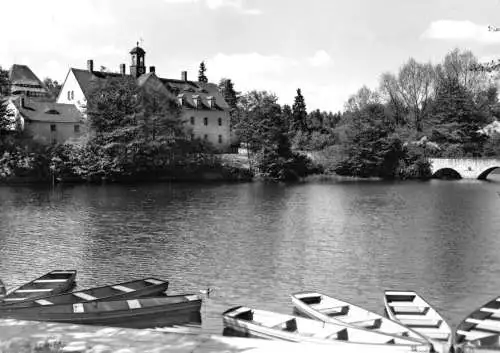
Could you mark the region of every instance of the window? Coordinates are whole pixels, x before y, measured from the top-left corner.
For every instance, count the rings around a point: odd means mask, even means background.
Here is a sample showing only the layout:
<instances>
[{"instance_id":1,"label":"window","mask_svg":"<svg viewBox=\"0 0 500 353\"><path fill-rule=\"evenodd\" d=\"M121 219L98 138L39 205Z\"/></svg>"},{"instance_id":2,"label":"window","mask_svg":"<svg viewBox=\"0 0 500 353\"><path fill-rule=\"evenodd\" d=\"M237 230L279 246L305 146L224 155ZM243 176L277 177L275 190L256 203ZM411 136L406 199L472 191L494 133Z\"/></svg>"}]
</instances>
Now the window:
<instances>
[{"instance_id":1,"label":"window","mask_svg":"<svg viewBox=\"0 0 500 353\"><path fill-rule=\"evenodd\" d=\"M71 91L68 91L67 94L67 99L70 100L71 100Z\"/></svg>"},{"instance_id":2,"label":"window","mask_svg":"<svg viewBox=\"0 0 500 353\"><path fill-rule=\"evenodd\" d=\"M71 100L75 99L74 98L74 91L71 91Z\"/></svg>"},{"instance_id":3,"label":"window","mask_svg":"<svg viewBox=\"0 0 500 353\"><path fill-rule=\"evenodd\" d=\"M218 143L222 143L222 135L218 135Z\"/></svg>"},{"instance_id":4,"label":"window","mask_svg":"<svg viewBox=\"0 0 500 353\"><path fill-rule=\"evenodd\" d=\"M195 125L195 118L196 117L192 116L191 115L190 120L191 125Z\"/></svg>"},{"instance_id":5,"label":"window","mask_svg":"<svg viewBox=\"0 0 500 353\"><path fill-rule=\"evenodd\" d=\"M219 117L218 120L218 125L221 126L222 126L222 118Z\"/></svg>"},{"instance_id":6,"label":"window","mask_svg":"<svg viewBox=\"0 0 500 353\"><path fill-rule=\"evenodd\" d=\"M191 134L191 140L194 140L195 138L195 136L192 132Z\"/></svg>"},{"instance_id":7,"label":"window","mask_svg":"<svg viewBox=\"0 0 500 353\"><path fill-rule=\"evenodd\" d=\"M204 120L204 125L207 126L208 124L208 117L205 117Z\"/></svg>"},{"instance_id":8,"label":"window","mask_svg":"<svg viewBox=\"0 0 500 353\"><path fill-rule=\"evenodd\" d=\"M80 125L74 125L74 131L75 133L79 133L80 131Z\"/></svg>"},{"instance_id":9,"label":"window","mask_svg":"<svg viewBox=\"0 0 500 353\"><path fill-rule=\"evenodd\" d=\"M204 136L204 140L208 140L208 136L206 133Z\"/></svg>"},{"instance_id":10,"label":"window","mask_svg":"<svg viewBox=\"0 0 500 353\"><path fill-rule=\"evenodd\" d=\"M56 130L56 124L51 124L50 126L50 130L51 132L55 132Z\"/></svg>"}]
</instances>

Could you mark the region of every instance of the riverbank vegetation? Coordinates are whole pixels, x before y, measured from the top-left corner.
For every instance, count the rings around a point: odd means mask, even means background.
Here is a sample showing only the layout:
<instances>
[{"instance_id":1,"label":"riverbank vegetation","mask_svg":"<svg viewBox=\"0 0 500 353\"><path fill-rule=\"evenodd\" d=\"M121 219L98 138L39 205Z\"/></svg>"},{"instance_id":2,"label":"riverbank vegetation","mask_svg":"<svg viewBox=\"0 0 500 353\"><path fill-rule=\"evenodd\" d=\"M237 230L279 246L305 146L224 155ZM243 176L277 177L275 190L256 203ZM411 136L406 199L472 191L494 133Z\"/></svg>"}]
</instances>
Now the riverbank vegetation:
<instances>
[{"instance_id":1,"label":"riverbank vegetation","mask_svg":"<svg viewBox=\"0 0 500 353\"><path fill-rule=\"evenodd\" d=\"M378 88L372 89L364 86L349 98L343 111L334 114L317 110L306 113L304 99L299 89L293 107L283 106L282 112L292 149L313 156L326 173L335 173L344 176L394 178L429 178L431 171L427 157L491 157L500 155L500 130L497 122L500 112L496 82L497 76L496 71L490 72L480 65L476 57L469 51L454 49L447 54L441 63L434 65L430 63L420 63L411 58L395 73L381 74ZM244 119L248 118L244 113L235 124L236 130L242 140L252 145L254 136L247 134L255 128Z\"/></svg>"},{"instance_id":2,"label":"riverbank vegetation","mask_svg":"<svg viewBox=\"0 0 500 353\"><path fill-rule=\"evenodd\" d=\"M231 79L221 79L219 88L230 108L231 126L241 151L245 150L248 166L232 163L215 153L210 145L199 139L191 139L180 117L181 113L175 100L142 91L131 78L118 77L108 81L104 87L95 87L87 105L89 135L76 143L54 146L38 146L22 131L12 131L0 126L0 180L15 176L30 176L34 178L87 181L158 180L205 178L247 180L255 176L275 180L296 180L312 174L333 174L366 178L375 177L390 179L429 178L431 170L427 157L488 157L500 155L500 108L496 83L497 71L487 72L469 50L451 50L439 64L420 63L411 58L394 73L382 73L377 89L362 87L348 99L342 112L307 111L306 99L298 88L293 105L280 105L275 94L265 91L237 92ZM4 104L0 104L0 123L9 123ZM207 66L202 62L199 76L206 80Z\"/></svg>"}]
</instances>

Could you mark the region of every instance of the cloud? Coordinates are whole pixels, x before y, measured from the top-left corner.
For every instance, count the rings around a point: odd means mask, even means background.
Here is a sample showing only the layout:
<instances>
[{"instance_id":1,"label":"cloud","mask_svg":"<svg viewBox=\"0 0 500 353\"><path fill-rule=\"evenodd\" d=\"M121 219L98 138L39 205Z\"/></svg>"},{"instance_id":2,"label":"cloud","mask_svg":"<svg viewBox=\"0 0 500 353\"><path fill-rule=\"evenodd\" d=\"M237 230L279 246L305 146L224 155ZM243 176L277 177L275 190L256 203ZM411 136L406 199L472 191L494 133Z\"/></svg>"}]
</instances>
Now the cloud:
<instances>
[{"instance_id":1,"label":"cloud","mask_svg":"<svg viewBox=\"0 0 500 353\"><path fill-rule=\"evenodd\" d=\"M243 0L164 0L164 2L171 4L192 4L197 3L204 2L208 8L212 10L216 10L222 8L232 8L236 10L241 13L251 15L257 15L261 14L261 10L257 9L250 9L246 8Z\"/></svg>"},{"instance_id":2,"label":"cloud","mask_svg":"<svg viewBox=\"0 0 500 353\"><path fill-rule=\"evenodd\" d=\"M500 43L500 33L488 31L488 25L477 24L467 20L460 21L454 20L438 20L431 23L421 36L422 38L426 38L442 40L467 40L474 41L486 44L496 44Z\"/></svg>"},{"instance_id":3,"label":"cloud","mask_svg":"<svg viewBox=\"0 0 500 353\"><path fill-rule=\"evenodd\" d=\"M329 54L324 50L318 50L314 55L308 58L308 62L313 66L317 67L326 66L331 63L332 63L332 60Z\"/></svg>"}]
</instances>

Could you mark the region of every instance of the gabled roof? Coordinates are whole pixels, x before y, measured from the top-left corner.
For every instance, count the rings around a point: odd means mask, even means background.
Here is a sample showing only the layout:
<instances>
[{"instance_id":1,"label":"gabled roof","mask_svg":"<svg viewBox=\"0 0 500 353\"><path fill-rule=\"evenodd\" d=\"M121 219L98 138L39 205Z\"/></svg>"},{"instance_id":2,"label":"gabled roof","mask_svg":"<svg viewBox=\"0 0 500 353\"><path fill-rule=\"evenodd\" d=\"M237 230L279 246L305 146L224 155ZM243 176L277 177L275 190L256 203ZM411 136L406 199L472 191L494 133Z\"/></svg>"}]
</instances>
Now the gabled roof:
<instances>
[{"instance_id":1,"label":"gabled roof","mask_svg":"<svg viewBox=\"0 0 500 353\"><path fill-rule=\"evenodd\" d=\"M28 66L22 65L14 64L11 68L9 72L9 79L12 85L20 84L24 84L29 85L38 86L42 88L45 88L42 82L32 71Z\"/></svg>"},{"instance_id":2,"label":"gabled roof","mask_svg":"<svg viewBox=\"0 0 500 353\"><path fill-rule=\"evenodd\" d=\"M16 97L11 100L25 120L28 121L71 123L79 123L83 121L83 117L80 111L72 104L66 104L50 102L44 102L32 100L24 97L24 107L22 104L23 97Z\"/></svg>"},{"instance_id":3,"label":"gabled roof","mask_svg":"<svg viewBox=\"0 0 500 353\"><path fill-rule=\"evenodd\" d=\"M138 85L143 86L148 82L148 87L153 87L152 82L157 80L162 83L169 93L175 97L182 93L184 97L184 107L192 109L195 107L192 96L197 95L200 97L201 103L198 109L209 109L208 97L213 97L215 103L214 108L218 110L225 110L229 108L218 88L214 83L205 83L172 79L160 78L153 72L141 75L137 80ZM120 73L115 73L92 71L70 68L87 99L95 83L96 84L102 85L111 78L122 76ZM156 90L162 90L159 86Z\"/></svg>"}]
</instances>

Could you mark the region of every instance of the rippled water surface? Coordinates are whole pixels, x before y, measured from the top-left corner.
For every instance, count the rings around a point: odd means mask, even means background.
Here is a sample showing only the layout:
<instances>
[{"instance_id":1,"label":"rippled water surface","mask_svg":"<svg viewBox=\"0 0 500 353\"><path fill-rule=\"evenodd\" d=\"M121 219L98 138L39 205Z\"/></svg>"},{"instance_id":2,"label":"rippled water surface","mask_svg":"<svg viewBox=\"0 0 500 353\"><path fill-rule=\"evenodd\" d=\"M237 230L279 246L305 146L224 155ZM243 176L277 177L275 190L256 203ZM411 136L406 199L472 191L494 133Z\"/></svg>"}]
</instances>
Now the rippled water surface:
<instances>
[{"instance_id":1,"label":"rippled water surface","mask_svg":"<svg viewBox=\"0 0 500 353\"><path fill-rule=\"evenodd\" d=\"M203 309L203 328L213 332L222 332L220 313L234 305L247 305L287 313L291 312L289 293L301 290L314 289L383 313L383 290L392 288L415 289L427 299L455 326L464 315L500 292L500 175L494 175L487 181L375 182L317 182L289 185L255 183L241 184L164 184L134 185L42 187L0 187L0 275L10 288L56 268L78 269L78 288L101 285L150 275L170 280L170 293L196 292L208 286L216 290Z\"/></svg>"}]
</instances>

